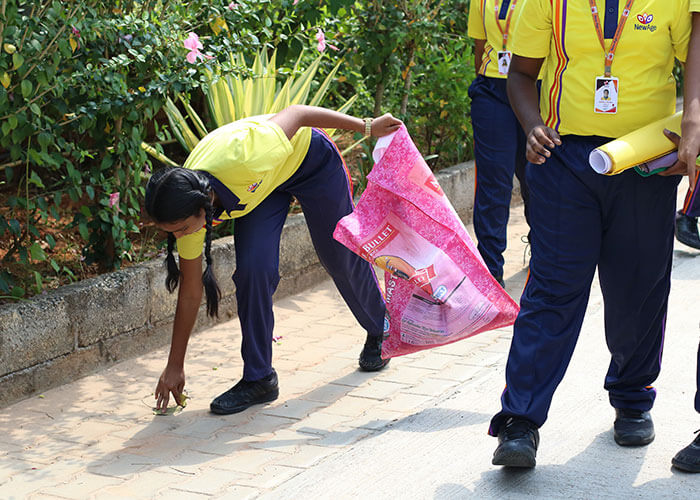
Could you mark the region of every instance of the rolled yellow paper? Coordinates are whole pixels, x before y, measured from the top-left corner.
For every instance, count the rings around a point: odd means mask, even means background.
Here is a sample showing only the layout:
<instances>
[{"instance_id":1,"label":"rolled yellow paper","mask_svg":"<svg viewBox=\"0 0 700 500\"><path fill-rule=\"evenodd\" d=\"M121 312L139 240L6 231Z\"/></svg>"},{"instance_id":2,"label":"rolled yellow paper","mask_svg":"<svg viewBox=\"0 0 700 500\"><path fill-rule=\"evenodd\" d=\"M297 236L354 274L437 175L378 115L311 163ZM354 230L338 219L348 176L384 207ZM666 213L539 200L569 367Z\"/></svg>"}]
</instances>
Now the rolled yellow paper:
<instances>
[{"instance_id":1,"label":"rolled yellow paper","mask_svg":"<svg viewBox=\"0 0 700 500\"><path fill-rule=\"evenodd\" d=\"M678 112L673 115L649 124L593 150L589 156L589 162L592 168L598 173L608 175L616 175L626 170L663 156L677 149L675 145L664 135L663 130L668 129L680 135L681 127L682 112Z\"/></svg>"}]
</instances>

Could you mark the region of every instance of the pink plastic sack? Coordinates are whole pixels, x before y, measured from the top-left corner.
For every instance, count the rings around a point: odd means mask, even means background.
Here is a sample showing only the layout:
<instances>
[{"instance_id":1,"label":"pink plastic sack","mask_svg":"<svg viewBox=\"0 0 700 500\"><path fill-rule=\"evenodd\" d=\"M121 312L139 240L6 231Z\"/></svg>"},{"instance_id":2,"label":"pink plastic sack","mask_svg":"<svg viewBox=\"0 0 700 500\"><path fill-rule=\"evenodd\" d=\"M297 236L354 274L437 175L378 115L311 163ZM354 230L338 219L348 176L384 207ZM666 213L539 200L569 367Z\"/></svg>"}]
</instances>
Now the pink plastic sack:
<instances>
[{"instance_id":1,"label":"pink plastic sack","mask_svg":"<svg viewBox=\"0 0 700 500\"><path fill-rule=\"evenodd\" d=\"M385 270L385 298L387 307L382 357L388 358L451 343L485 331L513 324L519 307L491 276L460 219L403 126L399 131L379 140L374 151L375 166L368 176L368 185L353 213L341 219L334 232L334 238L368 261Z\"/></svg>"}]
</instances>

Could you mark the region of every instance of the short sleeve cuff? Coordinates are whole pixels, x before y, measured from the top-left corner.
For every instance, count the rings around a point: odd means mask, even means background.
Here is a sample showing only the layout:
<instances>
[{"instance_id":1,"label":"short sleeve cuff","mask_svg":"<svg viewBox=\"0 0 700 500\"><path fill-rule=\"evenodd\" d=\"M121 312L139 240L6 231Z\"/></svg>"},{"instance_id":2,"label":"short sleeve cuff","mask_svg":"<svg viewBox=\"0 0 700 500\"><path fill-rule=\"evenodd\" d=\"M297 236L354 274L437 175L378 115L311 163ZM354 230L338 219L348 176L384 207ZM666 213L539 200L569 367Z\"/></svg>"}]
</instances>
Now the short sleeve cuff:
<instances>
[{"instance_id":1,"label":"short sleeve cuff","mask_svg":"<svg viewBox=\"0 0 700 500\"><path fill-rule=\"evenodd\" d=\"M523 57L530 58L540 59L549 56L549 47L545 48L541 47L534 47L525 43L514 43L512 50L513 54Z\"/></svg>"},{"instance_id":2,"label":"short sleeve cuff","mask_svg":"<svg viewBox=\"0 0 700 500\"><path fill-rule=\"evenodd\" d=\"M187 260L194 260L202 255L206 232L206 228L202 228L194 233L182 237L177 240L177 250L180 257Z\"/></svg>"}]
</instances>

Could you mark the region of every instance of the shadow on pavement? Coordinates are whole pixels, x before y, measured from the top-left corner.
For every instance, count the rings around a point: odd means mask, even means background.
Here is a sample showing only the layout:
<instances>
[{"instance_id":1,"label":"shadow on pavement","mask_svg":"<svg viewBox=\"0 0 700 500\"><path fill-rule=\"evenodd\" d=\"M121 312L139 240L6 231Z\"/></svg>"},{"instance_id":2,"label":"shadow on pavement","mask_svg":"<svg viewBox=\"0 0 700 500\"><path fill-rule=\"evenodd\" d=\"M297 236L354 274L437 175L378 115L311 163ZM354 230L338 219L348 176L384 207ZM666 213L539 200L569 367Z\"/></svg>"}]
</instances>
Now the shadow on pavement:
<instances>
[{"instance_id":1,"label":"shadow on pavement","mask_svg":"<svg viewBox=\"0 0 700 500\"><path fill-rule=\"evenodd\" d=\"M489 421L490 416L485 414L459 410L454 410L442 408L428 408L400 419L388 420L375 420L367 424L365 428L372 429L380 432L372 436L390 430L403 431L413 433L427 433L475 425ZM302 428L298 429L302 432L315 432L314 428Z\"/></svg>"},{"instance_id":2,"label":"shadow on pavement","mask_svg":"<svg viewBox=\"0 0 700 500\"><path fill-rule=\"evenodd\" d=\"M458 483L445 483L436 488L434 499L459 498L476 498L481 499L500 498L564 498L568 499L637 498L691 498L697 490L696 476L672 469L672 477L654 480L641 484L637 484L649 447L620 447L614 443L611 430L597 435L586 449L561 465L551 464L537 466L533 469L493 468L482 473L473 491ZM544 446L556 446L556 443L548 443ZM668 460L669 468L671 456ZM490 457L483 458L490 461Z\"/></svg>"},{"instance_id":3,"label":"shadow on pavement","mask_svg":"<svg viewBox=\"0 0 700 500\"><path fill-rule=\"evenodd\" d=\"M314 444L337 448L376 437L389 430L427 433L486 422L489 415L441 408L428 408L399 419L377 419L360 423L354 417L321 413L318 418L338 418L341 430L332 430L314 426L314 413L325 409L358 387L345 384L354 373L349 373L301 395L269 405L254 406L240 413L226 416L213 415L205 409L187 409L175 416L154 416L149 420L143 419L139 430L130 436L124 436L120 449L97 456L86 466L91 473L120 477L158 468L190 475L194 473L186 468L252 449L289 452L289 448ZM275 416L275 409L282 406L309 405L310 410L298 418ZM315 395L330 385L333 395L322 402ZM369 379L378 374L361 373ZM343 427L342 421L354 421ZM213 434L210 429L219 427ZM302 424L309 419L309 425Z\"/></svg>"}]
</instances>

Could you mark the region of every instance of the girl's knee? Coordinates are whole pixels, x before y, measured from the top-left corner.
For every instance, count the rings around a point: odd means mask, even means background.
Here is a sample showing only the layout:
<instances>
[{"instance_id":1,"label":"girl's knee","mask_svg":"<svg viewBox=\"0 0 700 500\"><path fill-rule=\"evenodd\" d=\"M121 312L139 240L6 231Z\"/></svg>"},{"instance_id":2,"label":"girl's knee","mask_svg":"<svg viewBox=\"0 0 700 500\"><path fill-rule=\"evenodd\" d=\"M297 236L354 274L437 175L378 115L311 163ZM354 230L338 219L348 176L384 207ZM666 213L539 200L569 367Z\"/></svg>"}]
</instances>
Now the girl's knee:
<instances>
[{"instance_id":1,"label":"girl's knee","mask_svg":"<svg viewBox=\"0 0 700 500\"><path fill-rule=\"evenodd\" d=\"M266 286L276 287L280 279L278 266L256 263L237 265L236 269L232 277L235 284L238 289L244 289L249 287Z\"/></svg>"}]
</instances>

